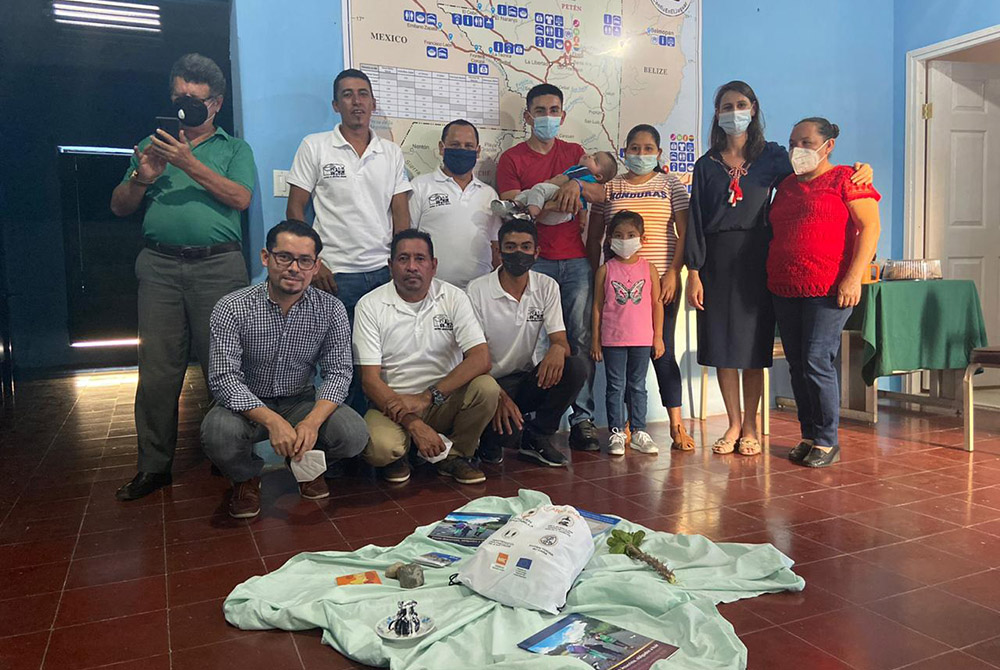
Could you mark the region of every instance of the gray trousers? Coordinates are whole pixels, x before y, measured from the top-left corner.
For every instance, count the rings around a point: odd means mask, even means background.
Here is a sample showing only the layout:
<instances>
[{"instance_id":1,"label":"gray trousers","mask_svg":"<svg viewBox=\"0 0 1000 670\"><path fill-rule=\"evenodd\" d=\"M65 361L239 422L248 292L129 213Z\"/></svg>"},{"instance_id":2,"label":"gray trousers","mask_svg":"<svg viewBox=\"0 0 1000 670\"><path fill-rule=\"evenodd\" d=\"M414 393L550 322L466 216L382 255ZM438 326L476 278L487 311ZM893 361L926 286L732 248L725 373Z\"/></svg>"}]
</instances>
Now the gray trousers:
<instances>
[{"instance_id":1,"label":"gray trousers","mask_svg":"<svg viewBox=\"0 0 1000 670\"><path fill-rule=\"evenodd\" d=\"M192 349L201 366L207 382L210 337L209 322L212 310L221 296L248 285L247 271L242 254L236 251L196 260L184 260L143 248L136 261L135 269L138 280L138 367L139 377L135 403L135 420L138 438L138 471L150 473L168 473L171 469L178 433L178 401Z\"/></svg>"},{"instance_id":2,"label":"gray trousers","mask_svg":"<svg viewBox=\"0 0 1000 670\"><path fill-rule=\"evenodd\" d=\"M240 414L216 404L207 414L201 426L202 443L208 457L232 482L243 482L260 475L265 461L253 452L253 444L268 438L268 430ZM327 467L339 460L356 456L364 450L368 442L368 432L365 421L350 406L340 405L321 426L315 447L325 452ZM263 399L266 406L280 415L294 426L307 416L315 404L315 391L311 390L298 395L285 398Z\"/></svg>"}]
</instances>

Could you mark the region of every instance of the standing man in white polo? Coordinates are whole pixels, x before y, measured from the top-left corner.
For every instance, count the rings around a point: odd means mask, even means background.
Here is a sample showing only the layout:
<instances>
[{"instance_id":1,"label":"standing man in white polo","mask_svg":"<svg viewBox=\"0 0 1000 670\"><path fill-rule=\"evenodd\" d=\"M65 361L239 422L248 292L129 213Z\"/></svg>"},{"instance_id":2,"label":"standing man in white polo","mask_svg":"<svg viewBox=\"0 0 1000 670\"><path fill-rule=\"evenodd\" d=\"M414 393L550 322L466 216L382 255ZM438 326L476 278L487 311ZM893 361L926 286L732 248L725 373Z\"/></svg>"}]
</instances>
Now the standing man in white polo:
<instances>
[{"instance_id":1,"label":"standing man in white polo","mask_svg":"<svg viewBox=\"0 0 1000 670\"><path fill-rule=\"evenodd\" d=\"M411 441L420 455L432 460L447 450L441 433L453 443L445 459L437 463L438 472L464 485L484 482L485 474L472 464L481 433L495 414L499 393L497 382L490 376L490 356L482 330L465 293L451 284L433 279L437 264L430 235L411 229L395 234L391 247L391 282L362 297L357 306L353 340L356 364L360 365L363 388L373 407L365 415L371 440L363 455L370 464L382 468L382 477L388 482L405 482L411 476L407 456Z\"/></svg>"},{"instance_id":2,"label":"standing man in white polo","mask_svg":"<svg viewBox=\"0 0 1000 670\"><path fill-rule=\"evenodd\" d=\"M413 178L409 204L412 227L430 234L435 241L439 261L436 278L464 289L472 279L490 273L499 262L495 236L501 222L491 211L490 203L499 197L494 189L474 176L473 172L480 153L478 129L472 124L462 118L449 123L444 127L439 145L442 164L436 171Z\"/></svg>"},{"instance_id":3,"label":"standing man in white polo","mask_svg":"<svg viewBox=\"0 0 1000 670\"><path fill-rule=\"evenodd\" d=\"M504 448L517 449L520 457L552 467L566 466L569 459L552 444L552 437L558 430L563 415L577 396L587 377L587 366L580 358L571 356L563 319L559 286L553 278L530 270L538 256L537 232L533 223L512 218L500 227L499 238L502 266L494 272L476 279L469 284L467 291L474 310L483 327L491 357L491 374L501 387L499 403L491 424L482 435L479 450L480 460L489 463L502 463ZM548 337L548 351L540 356L538 345L542 337Z\"/></svg>"},{"instance_id":4,"label":"standing man in white polo","mask_svg":"<svg viewBox=\"0 0 1000 670\"><path fill-rule=\"evenodd\" d=\"M306 136L297 150L287 181L290 186L286 214L288 220L305 220L305 210L311 197L315 214L314 226L324 244L314 286L337 294L353 323L354 307L361 296L389 281L388 261L390 241L394 233L411 227L406 196L411 189L406 173L401 149L395 144L381 138L370 129L370 120L376 104L369 77L359 70L348 69L338 74L334 82L333 110L341 115L341 122L334 130Z\"/></svg>"}]
</instances>

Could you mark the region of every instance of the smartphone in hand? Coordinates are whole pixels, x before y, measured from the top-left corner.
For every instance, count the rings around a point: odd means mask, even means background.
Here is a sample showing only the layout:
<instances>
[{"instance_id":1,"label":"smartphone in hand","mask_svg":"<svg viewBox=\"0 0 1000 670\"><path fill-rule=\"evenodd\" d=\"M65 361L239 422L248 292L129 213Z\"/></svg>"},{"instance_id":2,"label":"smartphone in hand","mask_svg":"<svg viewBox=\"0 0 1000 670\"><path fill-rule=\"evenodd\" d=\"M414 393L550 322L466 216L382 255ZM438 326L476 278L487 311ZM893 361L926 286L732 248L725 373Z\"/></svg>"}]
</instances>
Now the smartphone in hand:
<instances>
[{"instance_id":1,"label":"smartphone in hand","mask_svg":"<svg viewBox=\"0 0 1000 670\"><path fill-rule=\"evenodd\" d=\"M180 126L180 121L177 117L167 116L157 116L155 119L157 129L163 129L173 137L179 140Z\"/></svg>"}]
</instances>

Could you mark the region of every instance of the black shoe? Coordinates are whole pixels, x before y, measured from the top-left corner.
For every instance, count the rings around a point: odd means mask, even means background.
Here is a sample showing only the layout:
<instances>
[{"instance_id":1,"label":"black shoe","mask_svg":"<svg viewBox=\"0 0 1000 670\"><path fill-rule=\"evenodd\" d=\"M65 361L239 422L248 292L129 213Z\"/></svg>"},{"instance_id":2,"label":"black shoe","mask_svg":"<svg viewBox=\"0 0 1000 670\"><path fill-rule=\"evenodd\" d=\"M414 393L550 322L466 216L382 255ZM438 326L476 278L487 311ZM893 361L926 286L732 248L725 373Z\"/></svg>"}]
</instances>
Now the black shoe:
<instances>
[{"instance_id":1,"label":"black shoe","mask_svg":"<svg viewBox=\"0 0 1000 670\"><path fill-rule=\"evenodd\" d=\"M553 446L550 436L540 435L525 431L521 446L518 453L522 458L534 460L551 467L564 467L568 465L568 458Z\"/></svg>"},{"instance_id":2,"label":"black shoe","mask_svg":"<svg viewBox=\"0 0 1000 670\"><path fill-rule=\"evenodd\" d=\"M499 464L503 462L504 458L503 448L502 444L492 440L482 440L478 448L476 455L482 463L493 464Z\"/></svg>"},{"instance_id":3,"label":"black shoe","mask_svg":"<svg viewBox=\"0 0 1000 670\"><path fill-rule=\"evenodd\" d=\"M789 460L795 463L801 463L809 453L813 445L812 441L801 440L794 448L793 446L788 455Z\"/></svg>"},{"instance_id":4,"label":"black shoe","mask_svg":"<svg viewBox=\"0 0 1000 670\"><path fill-rule=\"evenodd\" d=\"M817 468L826 467L840 461L840 449L839 445L834 445L827 453L821 449L813 447L800 464L813 468Z\"/></svg>"},{"instance_id":5,"label":"black shoe","mask_svg":"<svg viewBox=\"0 0 1000 670\"><path fill-rule=\"evenodd\" d=\"M597 430L591 420L585 420L573 426L570 431L569 442L570 447L582 451L600 451L600 443L597 436Z\"/></svg>"},{"instance_id":6,"label":"black shoe","mask_svg":"<svg viewBox=\"0 0 1000 670\"><path fill-rule=\"evenodd\" d=\"M129 501L142 498L152 493L162 487L172 484L172 477L170 473L152 473L138 472L136 476L129 482L124 485L117 490L115 496L118 501Z\"/></svg>"}]
</instances>

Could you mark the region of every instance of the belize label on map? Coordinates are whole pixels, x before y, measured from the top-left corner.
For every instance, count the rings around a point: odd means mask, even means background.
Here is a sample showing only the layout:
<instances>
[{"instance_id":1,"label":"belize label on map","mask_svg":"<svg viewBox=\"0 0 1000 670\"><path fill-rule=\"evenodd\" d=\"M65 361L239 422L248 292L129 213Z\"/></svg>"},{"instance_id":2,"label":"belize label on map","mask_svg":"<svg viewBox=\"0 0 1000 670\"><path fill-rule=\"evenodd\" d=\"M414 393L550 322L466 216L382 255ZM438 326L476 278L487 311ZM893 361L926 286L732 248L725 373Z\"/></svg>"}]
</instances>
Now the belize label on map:
<instances>
[{"instance_id":1,"label":"belize label on map","mask_svg":"<svg viewBox=\"0 0 1000 670\"><path fill-rule=\"evenodd\" d=\"M700 0L512 0L508 3L486 0L343 0L345 63L366 72L372 80L377 107L372 123L378 133L402 146L409 172L414 175L433 171L440 163L437 146L443 124L461 117L477 125L483 150L476 174L492 185L498 153L526 138L524 94L533 86L546 81L563 89L567 116L559 137L582 144L588 150L611 150L623 156L625 135L635 124L650 123L661 132L664 165L689 186L694 163L699 153L697 137L700 126Z\"/></svg>"}]
</instances>

